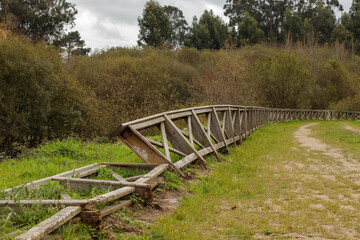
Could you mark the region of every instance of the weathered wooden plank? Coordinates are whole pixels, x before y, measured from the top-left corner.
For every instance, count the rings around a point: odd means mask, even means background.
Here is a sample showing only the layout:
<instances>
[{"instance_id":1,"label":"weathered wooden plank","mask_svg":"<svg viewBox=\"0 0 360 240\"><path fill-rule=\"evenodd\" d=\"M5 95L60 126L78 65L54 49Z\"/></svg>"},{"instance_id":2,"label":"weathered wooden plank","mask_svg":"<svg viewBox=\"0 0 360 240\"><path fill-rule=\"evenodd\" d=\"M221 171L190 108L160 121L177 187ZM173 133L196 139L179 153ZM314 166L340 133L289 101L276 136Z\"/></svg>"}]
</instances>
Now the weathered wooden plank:
<instances>
[{"instance_id":1,"label":"weathered wooden plank","mask_svg":"<svg viewBox=\"0 0 360 240\"><path fill-rule=\"evenodd\" d=\"M193 146L194 148L194 140L192 128L192 123L191 116L188 116L187 118L188 134L189 141L192 147Z\"/></svg>"},{"instance_id":2,"label":"weathered wooden plank","mask_svg":"<svg viewBox=\"0 0 360 240\"><path fill-rule=\"evenodd\" d=\"M127 182L123 177L111 170L111 173L114 178L121 183L127 183Z\"/></svg>"},{"instance_id":3,"label":"weathered wooden plank","mask_svg":"<svg viewBox=\"0 0 360 240\"><path fill-rule=\"evenodd\" d=\"M171 164L171 161L167 158L158 150L144 137L136 130L131 127L133 126L128 126L119 136L122 141L135 153L145 162L149 163L158 164L167 163Z\"/></svg>"},{"instance_id":4,"label":"weathered wooden plank","mask_svg":"<svg viewBox=\"0 0 360 240\"><path fill-rule=\"evenodd\" d=\"M200 142L194 138L193 137L193 142L201 148L205 148L206 147L202 145L201 142ZM185 137L190 138L190 137L190 135L184 131L179 129L180 131ZM190 141L190 140L189 138L189 143ZM193 144L192 146L194 146Z\"/></svg>"},{"instance_id":5,"label":"weathered wooden plank","mask_svg":"<svg viewBox=\"0 0 360 240\"><path fill-rule=\"evenodd\" d=\"M65 193L62 193L61 192L60 197L65 200L69 200L72 199L69 194Z\"/></svg>"},{"instance_id":6,"label":"weathered wooden plank","mask_svg":"<svg viewBox=\"0 0 360 240\"><path fill-rule=\"evenodd\" d=\"M167 135L169 140L172 144L174 147L187 154L190 154L194 152L194 153L198 155L200 161L203 165L207 165L205 161L200 154L198 154L196 149L194 148L177 127L165 114L165 126Z\"/></svg>"},{"instance_id":7,"label":"weathered wooden plank","mask_svg":"<svg viewBox=\"0 0 360 240\"><path fill-rule=\"evenodd\" d=\"M210 138L206 133L203 126L194 110L192 110L193 115L192 116L192 121L191 121L193 129L194 129L194 136L203 142L203 145L207 147L211 147L213 150L213 152L217 159L220 160L220 158L215 148L212 143Z\"/></svg>"},{"instance_id":8,"label":"weathered wooden plank","mask_svg":"<svg viewBox=\"0 0 360 240\"><path fill-rule=\"evenodd\" d=\"M165 164L161 164L152 170L148 173L143 176L139 179L134 182L137 183L146 183L151 181L157 177L161 174L166 170L168 166Z\"/></svg>"},{"instance_id":9,"label":"weathered wooden plank","mask_svg":"<svg viewBox=\"0 0 360 240\"><path fill-rule=\"evenodd\" d=\"M13 190L14 189L22 187L27 187L25 188L31 189L35 188L51 180L52 177L69 177L71 176L84 177L88 176L97 172L99 167L96 163L80 168L76 169L62 173L52 176L35 181L19 186L18 186L4 190L6 192L12 192Z\"/></svg>"},{"instance_id":10,"label":"weathered wooden plank","mask_svg":"<svg viewBox=\"0 0 360 240\"><path fill-rule=\"evenodd\" d=\"M211 113L211 119L212 119L210 124L211 126L211 130L215 137L220 142L224 142L226 145L225 140L225 136L223 131L222 131L220 122L216 111L214 107L213 110ZM226 146L227 148L227 145Z\"/></svg>"},{"instance_id":11,"label":"weathered wooden plank","mask_svg":"<svg viewBox=\"0 0 360 240\"><path fill-rule=\"evenodd\" d=\"M17 240L39 240L41 239L62 225L74 217L82 211L82 208L79 206L73 206L71 207L67 207L61 210L57 213L42 222L16 238L14 239Z\"/></svg>"},{"instance_id":12,"label":"weathered wooden plank","mask_svg":"<svg viewBox=\"0 0 360 240\"><path fill-rule=\"evenodd\" d=\"M18 204L20 204L24 206L30 206L34 204L39 204L49 206L62 206L60 205L69 206L82 206L87 204L91 200L86 199L80 200L69 200L62 199L58 200L20 200L16 201L12 200L0 200L0 207L4 207L17 208Z\"/></svg>"},{"instance_id":13,"label":"weathered wooden plank","mask_svg":"<svg viewBox=\"0 0 360 240\"><path fill-rule=\"evenodd\" d=\"M211 113L208 113L207 116L207 128L206 130L208 138L211 139L212 135L211 132ZM214 140L217 142L218 141L214 136Z\"/></svg>"},{"instance_id":14,"label":"weathered wooden plank","mask_svg":"<svg viewBox=\"0 0 360 240\"><path fill-rule=\"evenodd\" d=\"M133 203L132 202L131 200L122 200L117 203L107 206L100 210L100 213L102 217L108 216L109 215L115 212L124 207L129 206Z\"/></svg>"},{"instance_id":15,"label":"weathered wooden plank","mask_svg":"<svg viewBox=\"0 0 360 240\"><path fill-rule=\"evenodd\" d=\"M141 175L134 176L130 177L124 179L129 182L131 181L134 181L140 178L146 174L142 174L143 175Z\"/></svg>"},{"instance_id":16,"label":"weathered wooden plank","mask_svg":"<svg viewBox=\"0 0 360 240\"><path fill-rule=\"evenodd\" d=\"M123 130L119 136L122 141L136 154L144 161L149 163L160 164L166 163L169 164L171 168L177 172L180 176L185 177L185 174L172 163L170 159L165 156L157 149L144 137L136 130L129 126ZM166 115L165 118L166 122L170 121L169 120Z\"/></svg>"},{"instance_id":17,"label":"weathered wooden plank","mask_svg":"<svg viewBox=\"0 0 360 240\"><path fill-rule=\"evenodd\" d=\"M171 161L170 153L169 149L168 142L166 134L165 125L163 121L160 125L160 126L162 141L163 149L164 147L165 156Z\"/></svg>"},{"instance_id":18,"label":"weathered wooden plank","mask_svg":"<svg viewBox=\"0 0 360 240\"><path fill-rule=\"evenodd\" d=\"M117 167L129 169L138 169L147 170L151 170L158 166L158 164L144 163L117 163L113 162L107 163L108 162L104 162L100 165L103 165L111 167Z\"/></svg>"},{"instance_id":19,"label":"weathered wooden plank","mask_svg":"<svg viewBox=\"0 0 360 240\"><path fill-rule=\"evenodd\" d=\"M130 186L138 188L148 188L150 187L146 184L140 184L132 182L126 182L128 181L123 182L117 181L110 181L100 180L90 179L70 178L57 177L52 179L53 181L57 181L61 184L65 186L71 187L72 189L83 190L88 190L89 186L103 190L109 189L111 187L117 188L125 186Z\"/></svg>"},{"instance_id":20,"label":"weathered wooden plank","mask_svg":"<svg viewBox=\"0 0 360 240\"><path fill-rule=\"evenodd\" d=\"M89 201L87 205L88 206L90 207L93 206L106 203L120 198L128 195L134 192L135 192L135 187L124 187L120 188L111 192L98 196L91 199Z\"/></svg>"},{"instance_id":21,"label":"weathered wooden plank","mask_svg":"<svg viewBox=\"0 0 360 240\"><path fill-rule=\"evenodd\" d=\"M186 154L180 151L169 146L169 151L181 156L186 156ZM164 148L162 147L164 146L160 143L151 139L147 139L150 143L156 146Z\"/></svg>"}]
</instances>

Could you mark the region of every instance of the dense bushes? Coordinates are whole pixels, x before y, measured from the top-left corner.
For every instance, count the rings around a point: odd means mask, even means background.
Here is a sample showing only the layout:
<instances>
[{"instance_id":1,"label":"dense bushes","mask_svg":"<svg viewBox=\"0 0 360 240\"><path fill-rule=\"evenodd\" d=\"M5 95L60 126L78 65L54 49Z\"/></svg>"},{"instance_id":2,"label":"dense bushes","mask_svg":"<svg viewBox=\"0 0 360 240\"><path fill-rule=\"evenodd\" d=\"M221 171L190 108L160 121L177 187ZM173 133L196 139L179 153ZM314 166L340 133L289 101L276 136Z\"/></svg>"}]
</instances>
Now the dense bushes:
<instances>
[{"instance_id":1,"label":"dense bushes","mask_svg":"<svg viewBox=\"0 0 360 240\"><path fill-rule=\"evenodd\" d=\"M76 88L76 82L63 70L62 63L58 57L58 53L48 46L44 45L33 45L14 40L0 39L0 86L0 132L1 148L5 149L11 153L16 153L16 148L13 143L26 143L33 146L40 142L45 138L60 137L70 133L80 119L82 109L79 97L81 91Z\"/></svg>"},{"instance_id":2,"label":"dense bushes","mask_svg":"<svg viewBox=\"0 0 360 240\"><path fill-rule=\"evenodd\" d=\"M173 51L165 48L159 49L148 48L138 49L115 48L97 52L90 56L75 56L63 63L57 51L46 45L34 45L15 40L2 39L0 43L0 123L1 149L14 149L16 143L35 145L44 139L59 138L73 133L83 137L105 136L123 122L161 112L190 106L210 104L231 104L297 108L331 108L360 111L360 59L337 45L333 47L309 47L299 46L289 49L280 49L275 47L253 46L235 50L230 48L215 51L184 48Z\"/></svg>"},{"instance_id":3,"label":"dense bushes","mask_svg":"<svg viewBox=\"0 0 360 240\"><path fill-rule=\"evenodd\" d=\"M258 84L258 88L262 89L264 102L271 107L280 108L306 108L310 107L310 100L311 92L314 87L313 80L313 76L310 68L305 58L299 57L295 54L287 51L281 51L264 59L260 59L258 62L258 66L256 69Z\"/></svg>"}]
</instances>

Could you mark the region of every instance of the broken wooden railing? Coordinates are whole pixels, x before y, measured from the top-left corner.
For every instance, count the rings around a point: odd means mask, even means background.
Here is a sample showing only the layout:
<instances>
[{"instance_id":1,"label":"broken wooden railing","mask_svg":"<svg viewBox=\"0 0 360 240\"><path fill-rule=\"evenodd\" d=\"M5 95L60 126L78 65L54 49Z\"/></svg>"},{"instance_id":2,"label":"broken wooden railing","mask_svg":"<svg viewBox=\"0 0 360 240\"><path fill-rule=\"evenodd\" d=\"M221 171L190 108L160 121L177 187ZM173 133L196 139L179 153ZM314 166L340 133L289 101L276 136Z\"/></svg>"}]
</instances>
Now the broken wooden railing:
<instances>
[{"instance_id":1,"label":"broken wooden railing","mask_svg":"<svg viewBox=\"0 0 360 240\"><path fill-rule=\"evenodd\" d=\"M94 164L26 184L20 187L35 188L49 181L56 181L68 188L79 190L84 190L90 186L102 189L113 188L111 192L89 199L75 200L65 193L61 194L61 199L37 200L0 200L0 208L8 207L16 209L19 204L29 206L36 204L59 206L65 207L54 215L16 238L14 239L40 239L68 221L80 218L82 222L93 225L101 223L102 218L123 207L130 205L129 195L136 192L146 200L152 200L152 190L160 180L159 176L168 166L182 177L187 177L181 169L197 160L200 165L206 166L204 155L214 154L219 159L218 150L226 150L231 145L239 145L249 135L259 127L269 123L296 120L360 120L360 112L321 110L307 110L281 109L227 105L217 105L191 108L162 113L122 124L112 133L110 137L119 137L144 163L112 163ZM145 169L150 171L146 174L125 178L112 171L115 181L94 180L85 178L98 172L99 168L118 168ZM112 203L101 210L91 208L104 203ZM5 190L11 192L15 188Z\"/></svg>"},{"instance_id":2,"label":"broken wooden railing","mask_svg":"<svg viewBox=\"0 0 360 240\"><path fill-rule=\"evenodd\" d=\"M14 239L19 240L35 240L43 238L62 225L78 216L83 223L91 225L96 228L101 224L102 218L126 206L129 206L132 202L129 198L130 194L136 193L146 201L151 202L153 198L152 189L157 186L162 177L158 176L167 169L168 164L127 163L103 163L101 164L93 164L84 167L29 183L18 187L5 190L5 192L10 193L16 190L16 188L25 188L29 190L36 188L50 181L55 181L66 187L65 189L78 190L89 190L89 186L105 190L111 190L110 192L88 199L73 199L66 193L60 194L61 199L31 200L0 200L0 210L7 207L16 211L19 206L23 206L30 207L35 204L40 204L44 207L51 206L56 206L62 208L61 210L49 218ZM91 179L87 179L88 176L96 174L100 168L114 169L119 168L148 171L146 174L124 178L112 170L112 175L116 181L111 181ZM93 209L93 207L103 204L107 204L103 209Z\"/></svg>"},{"instance_id":3,"label":"broken wooden railing","mask_svg":"<svg viewBox=\"0 0 360 240\"><path fill-rule=\"evenodd\" d=\"M206 165L203 156L210 154L214 154L219 160L218 149L225 149L232 144L238 145L250 134L257 128L271 122L279 122L293 120L310 120L314 119L319 120L360 120L360 113L347 111L315 110L277 109L272 108L250 107L226 105L197 107L167 112L158 114L122 124L111 134L111 137L118 137L138 155L144 162L156 164L167 164L181 176L185 176L181 169L196 160L201 164ZM147 135L153 128L158 129L162 141L156 141ZM178 161L173 161L172 156Z\"/></svg>"}]
</instances>

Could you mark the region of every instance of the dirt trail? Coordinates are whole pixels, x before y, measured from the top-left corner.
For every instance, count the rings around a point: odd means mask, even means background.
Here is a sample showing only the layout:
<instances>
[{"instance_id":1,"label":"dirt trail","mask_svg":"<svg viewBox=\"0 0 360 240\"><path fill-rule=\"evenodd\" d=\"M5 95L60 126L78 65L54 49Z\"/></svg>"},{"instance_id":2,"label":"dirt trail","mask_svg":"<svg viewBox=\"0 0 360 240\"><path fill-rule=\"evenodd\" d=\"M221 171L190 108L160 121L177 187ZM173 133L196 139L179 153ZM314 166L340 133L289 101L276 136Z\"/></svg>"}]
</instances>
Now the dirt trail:
<instances>
[{"instance_id":1,"label":"dirt trail","mask_svg":"<svg viewBox=\"0 0 360 240\"><path fill-rule=\"evenodd\" d=\"M305 198L310 198L314 202L309 205L311 211L318 211L332 217L325 220L319 220L319 225L326 233L331 229L337 229L337 233L333 232L331 239L358 239L358 232L355 227L359 218L356 217L358 209L358 202L360 198L358 187L360 187L359 175L360 167L360 162L345 154L343 150L329 145L314 137L311 127L320 123L312 123L300 127L294 134L295 139L299 142L301 146L307 148L308 160L310 164L306 171L301 173L302 181L298 182L299 187L293 190L298 199ZM329 211L329 203L341 210L337 212ZM292 164L292 171L300 171L298 164ZM312 186L318 184L323 187L313 189ZM353 219L346 223L342 220L346 218ZM319 239L329 239L323 236ZM304 235L300 239L307 239ZM331 223L331 219L337 219Z\"/></svg>"},{"instance_id":2,"label":"dirt trail","mask_svg":"<svg viewBox=\"0 0 360 240\"><path fill-rule=\"evenodd\" d=\"M350 158L344 156L341 149L335 148L328 145L322 142L322 141L311 136L313 132L308 128L320 123L312 123L303 126L298 129L294 134L295 138L301 143L301 146L309 148L310 151L319 151L323 154L328 156L332 158L336 161L341 162L342 166L342 169L336 169L338 170L347 171L345 172L352 171L360 171L360 164L356 161ZM357 130L356 128L352 130Z\"/></svg>"},{"instance_id":3,"label":"dirt trail","mask_svg":"<svg viewBox=\"0 0 360 240\"><path fill-rule=\"evenodd\" d=\"M358 129L356 129L350 126L346 126L345 129L356 133L359 134L360 134L360 130Z\"/></svg>"}]
</instances>

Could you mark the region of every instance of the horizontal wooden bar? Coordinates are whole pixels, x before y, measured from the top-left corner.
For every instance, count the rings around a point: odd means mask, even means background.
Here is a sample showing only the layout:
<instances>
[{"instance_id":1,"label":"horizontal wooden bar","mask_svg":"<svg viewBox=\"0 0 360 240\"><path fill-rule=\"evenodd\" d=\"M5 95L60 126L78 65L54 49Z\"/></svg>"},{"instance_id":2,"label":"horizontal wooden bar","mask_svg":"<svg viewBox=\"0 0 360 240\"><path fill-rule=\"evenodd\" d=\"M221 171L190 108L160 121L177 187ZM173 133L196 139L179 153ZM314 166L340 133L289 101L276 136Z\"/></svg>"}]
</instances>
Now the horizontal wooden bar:
<instances>
[{"instance_id":1,"label":"horizontal wooden bar","mask_svg":"<svg viewBox=\"0 0 360 240\"><path fill-rule=\"evenodd\" d=\"M12 200L0 200L0 207L4 207L17 208L18 204L25 206L30 206L34 204L38 204L50 206L62 206L60 205L69 206L82 206L87 204L91 201L87 199L81 200L69 200L61 199L59 200L20 200L16 201Z\"/></svg>"},{"instance_id":2,"label":"horizontal wooden bar","mask_svg":"<svg viewBox=\"0 0 360 240\"><path fill-rule=\"evenodd\" d=\"M123 200L119 202L111 205L107 206L100 210L101 216L104 217L109 215L115 212L124 207L129 206L132 204L132 200Z\"/></svg>"},{"instance_id":3,"label":"horizontal wooden bar","mask_svg":"<svg viewBox=\"0 0 360 240\"><path fill-rule=\"evenodd\" d=\"M142 163L116 163L112 162L110 163L102 162L104 163L100 163L104 166L116 167L125 168L130 168L147 170L151 170L158 166L158 164Z\"/></svg>"},{"instance_id":4,"label":"horizontal wooden bar","mask_svg":"<svg viewBox=\"0 0 360 240\"><path fill-rule=\"evenodd\" d=\"M89 179L71 178L55 177L51 180L60 182L61 184L65 186L69 186L73 189L82 190L88 190L89 186L103 190L105 190L111 187L115 187L117 188L125 186L130 186L138 188L149 188L151 187L147 184L135 183L131 182L109 181L101 180Z\"/></svg>"},{"instance_id":5,"label":"horizontal wooden bar","mask_svg":"<svg viewBox=\"0 0 360 240\"><path fill-rule=\"evenodd\" d=\"M6 189L5 192L12 192L13 190L14 189L22 187L27 187L28 189L32 189L41 185L49 181L51 181L52 177L72 177L70 176L84 177L88 176L97 172L99 167L97 164L98 163L96 163L80 168L69 171L45 178L35 181L19 186L17 186L13 188Z\"/></svg>"}]
</instances>

